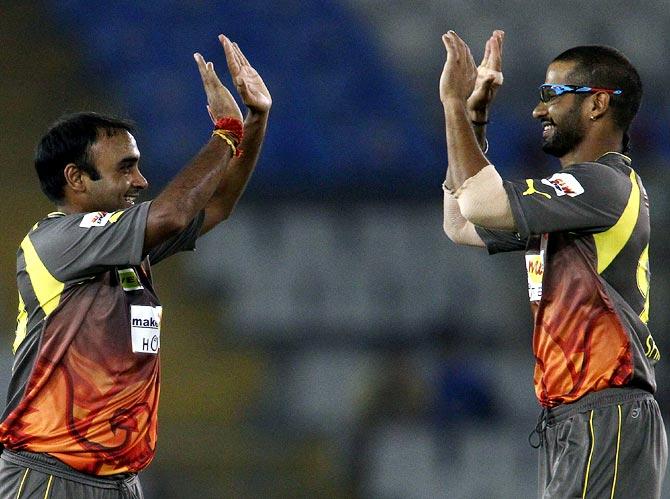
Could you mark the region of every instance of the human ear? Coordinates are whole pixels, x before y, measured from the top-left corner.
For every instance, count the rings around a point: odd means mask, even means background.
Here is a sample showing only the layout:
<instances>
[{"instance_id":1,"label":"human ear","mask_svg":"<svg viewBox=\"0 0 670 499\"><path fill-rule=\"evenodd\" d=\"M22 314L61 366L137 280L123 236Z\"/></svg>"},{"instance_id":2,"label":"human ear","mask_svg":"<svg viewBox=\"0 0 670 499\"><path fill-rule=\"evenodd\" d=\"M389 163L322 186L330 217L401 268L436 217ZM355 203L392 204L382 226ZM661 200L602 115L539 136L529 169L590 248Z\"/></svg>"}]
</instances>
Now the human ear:
<instances>
[{"instance_id":1,"label":"human ear","mask_svg":"<svg viewBox=\"0 0 670 499\"><path fill-rule=\"evenodd\" d=\"M82 170L77 167L74 163L68 163L64 169L64 176L66 184L75 192L86 192L86 186L84 182Z\"/></svg>"},{"instance_id":2,"label":"human ear","mask_svg":"<svg viewBox=\"0 0 670 499\"><path fill-rule=\"evenodd\" d=\"M598 92L592 96L591 102L590 115L590 120L595 121L603 116L606 112L608 110L611 96L605 92Z\"/></svg>"}]
</instances>

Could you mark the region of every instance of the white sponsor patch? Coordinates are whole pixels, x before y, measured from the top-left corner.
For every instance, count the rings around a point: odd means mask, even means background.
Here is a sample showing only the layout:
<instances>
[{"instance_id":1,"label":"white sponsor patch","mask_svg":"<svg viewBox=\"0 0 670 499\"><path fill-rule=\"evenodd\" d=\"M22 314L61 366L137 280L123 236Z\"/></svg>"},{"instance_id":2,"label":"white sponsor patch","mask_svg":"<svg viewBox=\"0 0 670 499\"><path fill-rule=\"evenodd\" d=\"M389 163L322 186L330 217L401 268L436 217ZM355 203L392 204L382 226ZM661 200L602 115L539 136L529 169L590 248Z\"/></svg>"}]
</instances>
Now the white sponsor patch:
<instances>
[{"instance_id":1,"label":"white sponsor patch","mask_svg":"<svg viewBox=\"0 0 670 499\"><path fill-rule=\"evenodd\" d=\"M160 327L162 315L162 306L157 306L153 307L149 306L131 305L131 328L132 348L134 353L140 353L157 354L160 347Z\"/></svg>"},{"instance_id":2,"label":"white sponsor patch","mask_svg":"<svg viewBox=\"0 0 670 499\"><path fill-rule=\"evenodd\" d=\"M531 302L537 302L541 300L542 296L542 292L543 278L545 266L546 251L548 239L548 234L543 234L541 237L539 252L529 252L525 255L528 284L528 288L529 298Z\"/></svg>"},{"instance_id":3,"label":"white sponsor patch","mask_svg":"<svg viewBox=\"0 0 670 499\"><path fill-rule=\"evenodd\" d=\"M83 217L79 225L81 227L88 228L96 226L102 226L106 225L109 221L113 213L101 212L96 212L88 213Z\"/></svg>"},{"instance_id":4,"label":"white sponsor patch","mask_svg":"<svg viewBox=\"0 0 670 499\"><path fill-rule=\"evenodd\" d=\"M583 193L584 189L579 182L573 175L566 173L557 173L546 179L542 179L543 184L553 187L558 197L561 196L567 195L571 197L577 196Z\"/></svg>"}]
</instances>

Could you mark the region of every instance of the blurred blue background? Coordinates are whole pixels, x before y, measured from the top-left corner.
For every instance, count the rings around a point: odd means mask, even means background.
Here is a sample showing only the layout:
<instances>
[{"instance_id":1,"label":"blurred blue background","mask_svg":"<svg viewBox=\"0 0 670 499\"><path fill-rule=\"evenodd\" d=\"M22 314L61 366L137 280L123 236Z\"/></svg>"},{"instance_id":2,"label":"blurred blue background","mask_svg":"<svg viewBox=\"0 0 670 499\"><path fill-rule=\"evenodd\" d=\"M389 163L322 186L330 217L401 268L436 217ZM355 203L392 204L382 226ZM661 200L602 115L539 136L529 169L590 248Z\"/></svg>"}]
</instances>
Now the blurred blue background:
<instances>
[{"instance_id":1,"label":"blurred blue background","mask_svg":"<svg viewBox=\"0 0 670 499\"><path fill-rule=\"evenodd\" d=\"M670 183L670 109L667 93L670 5L666 0L649 0L635 4L619 0L565 1L403 0L273 1L46 1L0 3L0 113L3 192L1 304L0 385L8 383L16 307L14 252L27 229L52 208L40 192L31 162L34 146L51 122L64 112L89 109L129 117L137 121L142 170L156 193L208 139L211 126L192 53L199 50L225 76L225 57L215 35L225 33L239 45L267 83L274 100L269 130L257 171L231 219L199 242L199 250L156 266L156 281L166 309L158 454L143 478L147 498L235 497L504 498L534 497L536 486L536 454L526 442L539 410L532 388L531 326L522 255L487 256L483 251L455 247L442 233L441 184L446 166L443 121L437 86L444 58L440 34L453 28L469 43L477 61L493 28L505 29L504 82L491 115L489 157L506 177L546 174L559 165L539 150L541 129L530 117L547 64L561 51L580 44L610 44L622 50L639 69L646 89L642 108L632 130L634 163L649 192L652 211L652 270L651 327L663 356L657 370L661 408L670 421L670 371L666 357L670 316L670 277L665 261L670 249L667 187Z\"/></svg>"}]
</instances>

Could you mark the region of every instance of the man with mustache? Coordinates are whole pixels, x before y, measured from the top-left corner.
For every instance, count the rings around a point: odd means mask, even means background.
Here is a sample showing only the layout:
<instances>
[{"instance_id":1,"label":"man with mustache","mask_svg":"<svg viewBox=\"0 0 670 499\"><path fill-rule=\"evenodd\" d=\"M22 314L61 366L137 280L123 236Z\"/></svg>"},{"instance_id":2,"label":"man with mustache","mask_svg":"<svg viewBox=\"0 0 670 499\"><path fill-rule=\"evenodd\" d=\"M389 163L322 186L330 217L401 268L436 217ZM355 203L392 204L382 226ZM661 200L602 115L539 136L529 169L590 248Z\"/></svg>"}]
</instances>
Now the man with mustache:
<instances>
[{"instance_id":1,"label":"man with mustache","mask_svg":"<svg viewBox=\"0 0 670 499\"><path fill-rule=\"evenodd\" d=\"M563 52L550 63L533 116L542 123L542 149L560 160L561 169L548 177L504 182L486 157L484 131L491 102L501 81L502 32L497 32L488 40L483 64L476 69L468 46L451 30L442 37L448 55L440 80L440 96L444 107L449 164L444 185L444 231L455 243L488 248L488 252L525 251L530 306L534 316L533 350L536 361L534 380L536 396L543 409L531 442L540 449L539 498L594 497L659 498L667 461L667 441L663 421L653 394L656 389L654 366L661 356L647 325L649 310L649 207L645 190L627 155L629 126L638 110L642 92L639 74L619 51L605 46L579 46Z\"/></svg>"},{"instance_id":2,"label":"man with mustache","mask_svg":"<svg viewBox=\"0 0 670 499\"><path fill-rule=\"evenodd\" d=\"M143 496L137 473L150 463L155 453L159 391L162 308L153 287L150 266L180 251L193 250L197 238L230 216L255 167L265 133L272 99L263 81L235 43L220 35L232 81L248 110L245 122L233 97L219 79L212 64L194 53L207 98L207 108L215 126L208 142L153 201L137 203L137 196L149 185L139 170L140 155L130 122L89 112L65 116L52 126L37 146L35 164L43 192L55 203L57 210L35 224L21 243L17 259L19 311L13 348L15 356L6 407L0 423L0 441L4 448L0 461L0 498L52 497L69 498L139 498Z\"/></svg>"}]
</instances>

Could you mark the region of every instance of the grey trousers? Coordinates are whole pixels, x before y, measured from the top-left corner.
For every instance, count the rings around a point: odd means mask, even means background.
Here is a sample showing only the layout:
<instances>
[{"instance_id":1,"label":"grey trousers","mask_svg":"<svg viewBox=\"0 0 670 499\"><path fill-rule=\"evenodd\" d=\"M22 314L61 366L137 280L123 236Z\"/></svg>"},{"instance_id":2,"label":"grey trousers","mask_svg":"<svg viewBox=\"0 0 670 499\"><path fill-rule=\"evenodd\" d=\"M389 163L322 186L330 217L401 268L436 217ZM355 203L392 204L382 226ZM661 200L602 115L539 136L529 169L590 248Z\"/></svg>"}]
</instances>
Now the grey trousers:
<instances>
[{"instance_id":1,"label":"grey trousers","mask_svg":"<svg viewBox=\"0 0 670 499\"><path fill-rule=\"evenodd\" d=\"M609 389L590 394L576 402L550 410L546 413L543 439L539 457L539 499L590 498L649 499L661 498L661 490L668 457L667 439L664 425L657 402L650 393L636 389Z\"/></svg>"},{"instance_id":2,"label":"grey trousers","mask_svg":"<svg viewBox=\"0 0 670 499\"><path fill-rule=\"evenodd\" d=\"M51 456L26 452L15 452L5 449L0 457L0 499L144 499L137 475L128 473L110 477L98 477L81 473L69 467Z\"/></svg>"}]
</instances>

